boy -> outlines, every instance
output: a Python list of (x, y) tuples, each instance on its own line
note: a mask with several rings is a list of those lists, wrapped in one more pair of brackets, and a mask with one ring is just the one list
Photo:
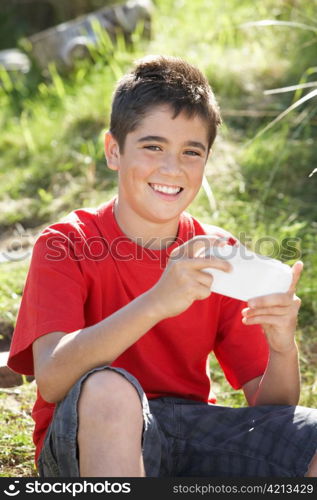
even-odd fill
[[(317, 411), (296, 406), (299, 396), (298, 354), (294, 336), (300, 301), (294, 293), (302, 268), (300, 261), (293, 266), (293, 281), (287, 293), (260, 297), (246, 303), (211, 292), (213, 277), (202, 270), (207, 267), (230, 272), (230, 263), (217, 257), (195, 257), (197, 251), (209, 241), (210, 245), (239, 244), (226, 231), (202, 224), (184, 211), (200, 189), (207, 158), (221, 120), (218, 107), (208, 82), (198, 69), (177, 58), (154, 56), (139, 61), (134, 70), (120, 80), (114, 94), (109, 132), (105, 135), (105, 152), (109, 168), (118, 171), (118, 196), (97, 209), (77, 210), (60, 222), (49, 227), (39, 236), (35, 246), (12, 343), (9, 364), (12, 369), (28, 374), (34, 373), (38, 387), (38, 396), (33, 410), (36, 462), (42, 476), (128, 477), (143, 476), (293, 476), (316, 475)], [(218, 406), (210, 389), (208, 356), (213, 350), (228, 380), (235, 389), (243, 388), (249, 408), (229, 408)]]

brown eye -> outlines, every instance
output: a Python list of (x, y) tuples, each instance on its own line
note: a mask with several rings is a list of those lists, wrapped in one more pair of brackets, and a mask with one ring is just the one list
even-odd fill
[(145, 149), (148, 149), (152, 151), (161, 151), (161, 148), (159, 146), (155, 145), (147, 145), (149, 146), (144, 146)]
[(199, 152), (191, 150), (187, 150), (189, 151), (185, 151), (185, 154), (191, 156), (201, 156), (201, 154)]

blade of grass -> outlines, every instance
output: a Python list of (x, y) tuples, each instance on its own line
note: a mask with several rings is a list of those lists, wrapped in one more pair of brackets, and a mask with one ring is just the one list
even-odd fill
[(262, 129), (250, 140), (244, 145), (247, 146), (256, 139), (258, 138), (280, 121), (288, 114), (295, 109), (305, 102), (311, 99), (316, 96), (317, 96), (317, 89), (316, 89), (305, 95), (305, 96), (298, 100), (281, 113), (272, 121), (266, 126)]
[(274, 26), (279, 26), (292, 27), (307, 30), (312, 31), (317, 34), (317, 27), (316, 27), (302, 23), (300, 23), (289, 21), (266, 20), (260, 20), (262, 21), (257, 21), (244, 23), (240, 25), (241, 28), (257, 26), (259, 27)]
[(217, 204), (211, 188), (209, 183), (205, 175), (203, 177), (202, 186), (204, 190), (208, 200), (210, 207), (213, 212), (216, 212), (217, 208)]
[[(317, 67), (315, 66), (314, 66), (306, 69), (301, 78), (299, 82), (299, 85), (307, 83), (311, 83), (309, 82), (307, 82), (308, 77), (312, 75), (317, 73)], [(302, 89), (300, 88), (296, 90), (294, 96), (294, 102), (301, 98), (302, 93)]]
[(264, 91), (264, 95), (276, 94), (280, 93), (289, 92), (295, 90), (303, 89), (313, 87), (317, 87), (317, 81), (312, 82), (300, 84), (284, 87), (273, 89), (266, 90)]

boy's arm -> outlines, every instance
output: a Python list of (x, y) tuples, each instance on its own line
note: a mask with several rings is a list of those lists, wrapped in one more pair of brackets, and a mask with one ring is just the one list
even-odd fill
[(242, 311), (244, 324), (248, 325), (255, 324), (261, 324), (267, 337), (270, 351), (268, 365), (262, 377), (258, 377), (245, 384), (243, 388), (247, 400), (250, 405), (279, 404), (287, 404), (294, 405), (298, 404), (300, 393), (300, 375), (297, 345), (295, 341), (295, 333), (298, 313), (301, 301), (295, 294), (295, 289), (303, 267), (302, 262), (297, 262), (293, 267), (293, 279), (288, 293), (271, 295), (255, 298), (249, 301), (249, 307)]
[(183, 312), (196, 300), (206, 299), (211, 293), (212, 276), (202, 270), (207, 267), (213, 267), (225, 271), (229, 271), (231, 267), (229, 263), (216, 257), (194, 258), (194, 254), (200, 245), (204, 245), (206, 241), (199, 242), (201, 238), (197, 237), (174, 250), (171, 254), (169, 262), (160, 279), (155, 286), (97, 324), (71, 333), (59, 332), (48, 333), (34, 341), (33, 346), (34, 369), (36, 381), (41, 395), (46, 401), (55, 403), (61, 400), (80, 376), (95, 367), (111, 363), (156, 324), (163, 319), (177, 315)]
[(79, 377), (94, 367), (109, 364), (128, 348), (161, 319), (155, 302), (152, 298), (150, 293), (145, 293), (140, 296), (110, 316), (94, 325), (71, 333), (59, 332), (49, 333), (38, 338), (33, 344), (34, 372), (36, 381), (42, 397), (48, 402), (55, 403), (61, 400)]

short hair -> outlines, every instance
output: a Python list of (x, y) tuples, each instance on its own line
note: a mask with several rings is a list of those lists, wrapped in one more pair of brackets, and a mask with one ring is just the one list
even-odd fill
[(214, 142), (217, 132), (217, 128), (221, 123), (221, 117), (218, 105), (211, 87), (207, 79), (199, 69), (180, 58), (169, 56), (147, 56), (137, 61), (134, 69), (122, 77), (114, 90), (110, 121), (110, 131), (119, 144), (120, 151), (123, 152), (126, 135), (135, 130), (149, 111), (157, 106), (166, 104), (170, 106), (174, 113), (173, 118), (177, 117), (182, 111), (189, 117), (198, 116), (206, 122), (208, 137), (208, 151)]

